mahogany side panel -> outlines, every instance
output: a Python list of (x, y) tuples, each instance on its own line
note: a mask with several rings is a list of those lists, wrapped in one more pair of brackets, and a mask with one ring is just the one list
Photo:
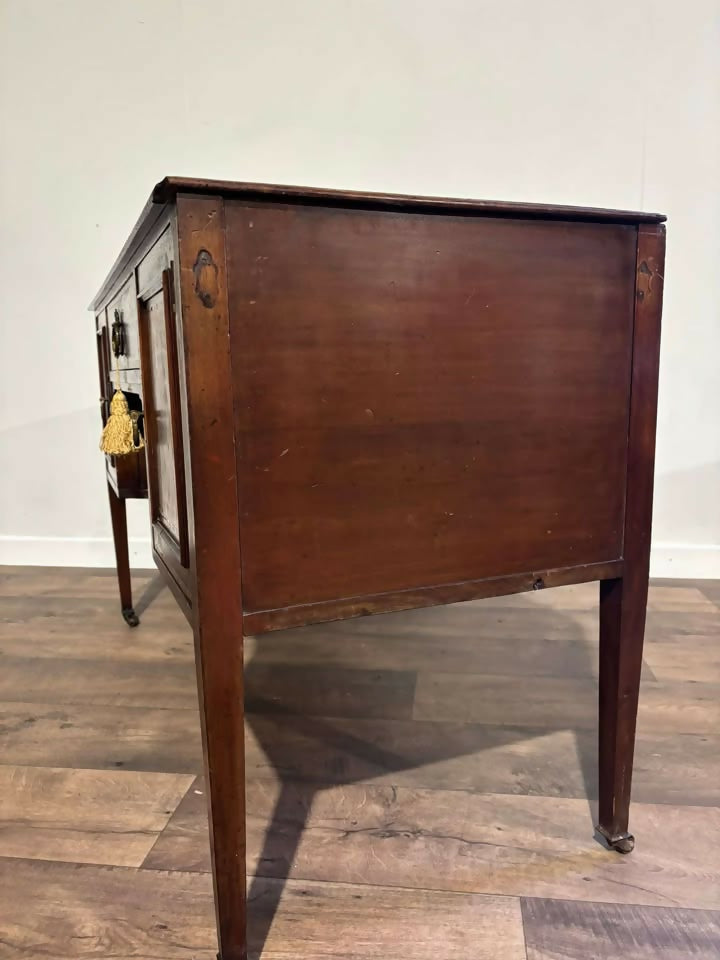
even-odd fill
[(486, 579), (619, 560), (622, 550), (637, 228), (610, 224), (556, 223), (238, 202), (227, 202), (229, 284), (243, 552), (244, 609), (249, 613)]

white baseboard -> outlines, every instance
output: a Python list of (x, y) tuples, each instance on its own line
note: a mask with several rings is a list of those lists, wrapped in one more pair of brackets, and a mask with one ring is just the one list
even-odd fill
[[(0, 565), (25, 565), (75, 567), (115, 567), (115, 561), (113, 541), (108, 537), (85, 538), (77, 537), (38, 537), (6, 536), (0, 535)], [(154, 567), (150, 538), (129, 538), (130, 567), (141, 569)]]
[(699, 579), (720, 579), (720, 544), (694, 544), (658, 542), (652, 546), (650, 572), (652, 577)]
[[(0, 535), (0, 565), (76, 566), (81, 567), (113, 567), (115, 562), (112, 538), (36, 537), (8, 536)], [(651, 576), (665, 578), (720, 579), (720, 544), (657, 543), (653, 547), (651, 555)], [(129, 542), (131, 566), (140, 569), (154, 567), (149, 538), (131, 538)]]

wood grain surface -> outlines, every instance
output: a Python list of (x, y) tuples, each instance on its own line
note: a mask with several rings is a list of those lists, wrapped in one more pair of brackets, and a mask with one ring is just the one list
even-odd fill
[(140, 866), (188, 789), (193, 778), (187, 775), (113, 770), (94, 770), (2, 765), (0, 769), (0, 814), (2, 855), (9, 857), (131, 866)]
[[(368, 784), (330, 787), (287, 780), (281, 782), (251, 781), (247, 792), (249, 873), (267, 876), (290, 876), (300, 879), (329, 879), (335, 882), (385, 884), (405, 887), (621, 903), (720, 908), (720, 864), (707, 839), (720, 836), (720, 812), (717, 808), (635, 803), (634, 819), (639, 845), (637, 858), (608, 858), (589, 830), (590, 812), (586, 799), (482, 794), (459, 790), (426, 790)], [(143, 865), (156, 869), (210, 869), (203, 783), (198, 782), (190, 789)]]
[[(206, 874), (170, 873), (8, 859), (0, 862), (0, 902), (3, 906), (2, 955), (10, 960), (41, 957), (56, 960), (111, 957), (115, 960), (199, 960), (216, 956), (211, 879)], [(273, 960), (302, 957), (306, 960), (370, 960), (395, 956), (398, 949), (415, 960), (468, 960), (497, 960), (499, 950), (504, 960), (525, 960), (519, 900), (511, 898), (405, 890), (383, 887), (261, 879), (256, 886), (249, 926), (249, 960)], [(268, 907), (280, 896), (281, 909), (268, 933)], [(375, 918), (373, 925), (364, 923), (368, 915)]]
[(421, 218), (376, 211), (266, 205), (230, 199), (225, 203), (238, 482), (240, 486), (244, 610), (251, 612), (283, 608), (619, 560), (622, 554), (637, 229), (624, 226), (481, 219), (441, 216)]

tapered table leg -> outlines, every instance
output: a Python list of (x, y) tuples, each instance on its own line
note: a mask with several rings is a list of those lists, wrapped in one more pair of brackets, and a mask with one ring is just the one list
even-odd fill
[(628, 577), (600, 582), (600, 675), (599, 698), (599, 809), (598, 832), (613, 849), (626, 854), (633, 849), (634, 839), (629, 832), (629, 810), (637, 712), (642, 663), (643, 638), (647, 595), (647, 577), (638, 581)]
[(128, 625), (133, 628), (139, 624), (139, 619), (133, 608), (129, 559), (129, 553), (127, 529), (126, 506), (125, 500), (118, 497), (112, 486), (108, 482), (108, 489), (117, 573), (122, 615)]
[(661, 312), (665, 241), (664, 225), (643, 225), (638, 231), (636, 289), (636, 300), (633, 324), (633, 343), (623, 555), (623, 577), (601, 582), (600, 590), (599, 788), (599, 819), (597, 830), (613, 849), (626, 854), (633, 849), (634, 839), (628, 830), (629, 807), (649, 576)]
[(246, 852), (243, 644), (241, 634), (232, 635), (232, 622), (227, 622), (222, 630), (218, 630), (212, 617), (204, 624), (201, 616), (195, 630), (196, 655), (206, 777), (212, 866), (220, 960), (246, 960)]
[(184, 342), (188, 451), (192, 481), (189, 516), (193, 533), (191, 562), (195, 575), (195, 593), (192, 599), (196, 661), (208, 796), (211, 849), (220, 960), (246, 960), (246, 862), (243, 665), (243, 608), (241, 594), (241, 569), (240, 521), (237, 486), (232, 383), (229, 348), (229, 318), (225, 267), (224, 208), (221, 196), (177, 199), (179, 243), (186, 259), (180, 273), (181, 331)]

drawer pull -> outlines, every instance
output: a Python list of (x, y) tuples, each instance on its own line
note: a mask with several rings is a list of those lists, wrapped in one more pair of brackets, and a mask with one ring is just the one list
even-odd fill
[(125, 355), (126, 344), (124, 323), (122, 319), (122, 315), (118, 309), (114, 310), (114, 319), (112, 324), (111, 341), (113, 354), (117, 358)]

